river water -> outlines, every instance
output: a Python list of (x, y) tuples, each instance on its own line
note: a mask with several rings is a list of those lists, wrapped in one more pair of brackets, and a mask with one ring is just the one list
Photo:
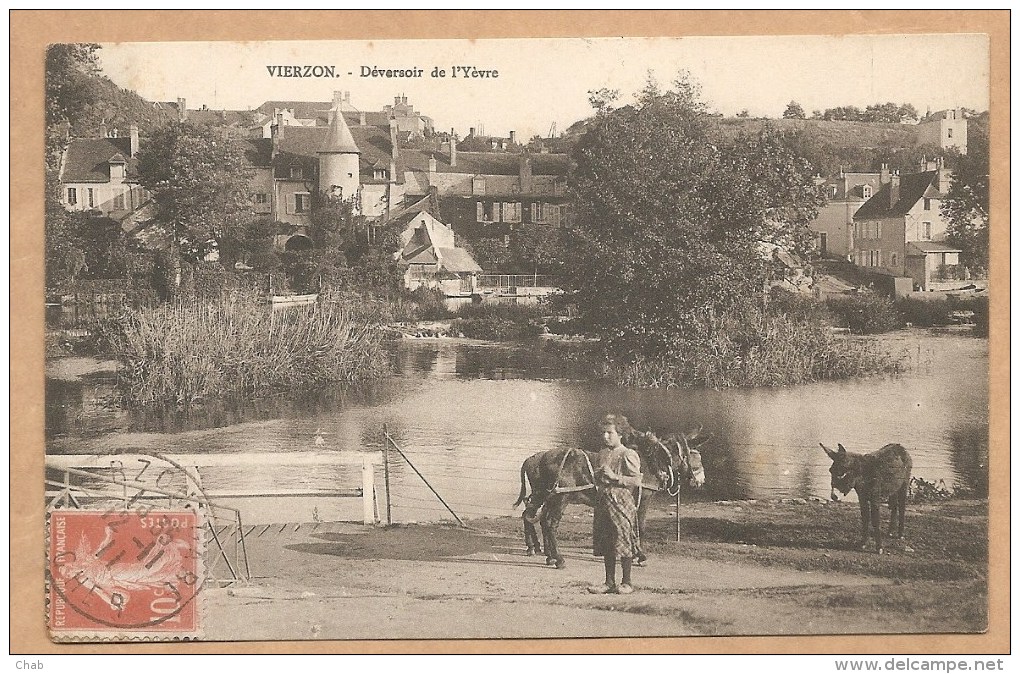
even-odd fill
[[(702, 448), (708, 483), (701, 491), (683, 494), (686, 500), (827, 497), (829, 461), (818, 445), (842, 443), (851, 451), (871, 451), (893, 441), (905, 445), (914, 457), (914, 476), (988, 493), (988, 340), (914, 330), (881, 337), (893, 350), (908, 353), (909, 371), (899, 376), (771, 389), (636, 391), (574, 379), (537, 344), (509, 346), (454, 339), (404, 340), (395, 349), (396, 374), (362, 389), (297, 397), (272, 397), (242, 404), (223, 404), (190, 413), (123, 410), (111, 400), (114, 385), (108, 376), (47, 380), (47, 451), (54, 453), (235, 453), (382, 450), (384, 425), (419, 472), (461, 517), (509, 515), (518, 492), (520, 463), (533, 452), (560, 447), (595, 447), (598, 418), (608, 411), (623, 411), (637, 428), (669, 432), (701, 427), (713, 437)], [(340, 466), (270, 470), (243, 467), (223, 468), (204, 478), (207, 487), (244, 485), (247, 489), (352, 486), (360, 484), (360, 468)], [(394, 522), (448, 519), (450, 514), (404, 459), (390, 451), (391, 504)]]

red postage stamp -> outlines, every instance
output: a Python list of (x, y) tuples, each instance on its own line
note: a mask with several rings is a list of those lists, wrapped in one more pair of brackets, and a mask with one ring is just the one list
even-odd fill
[(54, 510), (49, 513), (48, 570), (48, 623), (54, 640), (70, 640), (78, 638), (129, 638), (178, 639), (198, 638), (200, 625), (199, 596), (203, 580), (201, 554), (202, 533), (198, 513), (186, 509), (152, 511), (108, 510)]

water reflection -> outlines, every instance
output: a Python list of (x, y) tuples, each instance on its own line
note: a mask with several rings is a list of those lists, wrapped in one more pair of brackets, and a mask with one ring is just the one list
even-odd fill
[[(724, 499), (827, 496), (829, 462), (817, 443), (842, 444), (853, 451), (870, 451), (890, 442), (902, 443), (913, 453), (915, 475), (988, 493), (987, 341), (913, 333), (894, 337), (897, 344), (918, 354), (919, 367), (900, 377), (762, 390), (636, 391), (569, 379), (565, 368), (538, 347), (512, 347), (457, 340), (404, 340), (394, 351), (395, 376), (359, 389), (221, 403), (186, 413), (178, 410), (127, 410), (99, 401), (114, 391), (112, 381), (47, 382), (47, 430), (49, 451), (95, 453), (157, 449), (163, 452), (243, 452), (383, 449), (383, 425), (418, 468), (461, 516), (509, 514), (520, 484), (519, 464), (533, 452), (560, 447), (598, 447), (597, 420), (607, 411), (622, 411), (637, 427), (680, 432), (701, 426), (713, 439), (702, 448), (708, 483), (703, 491), (684, 499)], [(247, 486), (354, 486), (360, 478), (360, 468), (334, 467), (294, 471), (253, 471), (242, 466), (210, 478), (215, 482), (243, 481)], [(400, 521), (450, 517), (432, 493), (394, 451), (391, 471), (394, 516)]]

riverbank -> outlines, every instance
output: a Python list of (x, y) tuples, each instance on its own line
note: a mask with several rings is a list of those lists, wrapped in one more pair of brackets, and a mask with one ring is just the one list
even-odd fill
[(568, 566), (561, 571), (544, 566), (544, 558), (524, 556), (519, 517), (470, 520), (466, 529), (444, 524), (367, 527), (341, 524), (293, 527), (248, 541), (254, 579), (247, 585), (205, 591), (205, 639), (425, 639), (751, 635), (972, 633), (986, 630), (988, 618), (988, 501), (960, 500), (908, 505), (905, 542), (892, 542), (883, 556), (854, 548), (859, 518), (857, 504), (788, 500), (700, 503), (681, 506), (682, 541), (675, 542), (675, 522), (669, 506), (652, 507), (646, 541), (650, 563), (634, 571), (635, 594), (592, 596), (584, 588), (601, 579), (602, 563), (590, 554), (591, 510), (576, 506), (569, 508), (559, 531)]

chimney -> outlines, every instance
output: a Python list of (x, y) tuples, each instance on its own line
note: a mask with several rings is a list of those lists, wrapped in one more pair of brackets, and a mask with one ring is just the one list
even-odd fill
[(401, 103), (405, 105), (407, 104), (407, 97), (406, 95), (402, 95), (401, 98)]
[(469, 130), (469, 137), (471, 137), (475, 136), (475, 127), (470, 127)]
[(178, 97), (177, 102), (179, 114), (179, 121), (183, 122), (188, 120), (188, 115), (185, 98)]
[(399, 147), (395, 120), (391, 120), (389, 127), (391, 146), (392, 148), (391, 153), (391, 157), (395, 160), (399, 158)]
[(450, 163), (451, 167), (457, 167), (457, 141), (454, 129), (451, 129), (450, 142)]
[(521, 154), (520, 161), (520, 188), (522, 193), (528, 193), (532, 192), (532, 172), (530, 156), (527, 152)]
[(516, 134), (514, 130), (510, 130), (512, 131), (509, 131), (509, 142), (510, 144), (514, 144), (516, 142), (515, 137), (516, 139)]
[(344, 99), (344, 94), (342, 91), (334, 90), (332, 98), (332, 106), (330, 107), (335, 107), (341, 103)]
[(99, 138), (106, 138), (108, 135), (107, 128), (105, 120), (100, 123), (99, 130)]
[(890, 183), (890, 172), (887, 164), (882, 163), (880, 173), (880, 184), (883, 185)]
[(276, 127), (277, 131), (276, 136), (278, 139), (282, 140), (284, 136), (284, 125), (285, 127), (283, 116), (284, 118), (283, 112), (277, 110), (276, 117)]
[(399, 95), (394, 97), (394, 104), (395, 106), (400, 105), (401, 101), (401, 95), (400, 97)]
[(360, 112), (359, 115), (359, 125), (363, 127), (366, 126), (366, 113), (364, 112)]
[(889, 189), (889, 201), (888, 208), (891, 210), (898, 202), (900, 198), (900, 179), (899, 172), (897, 171), (890, 176)]
[(389, 169), (390, 173), (389, 174), (391, 183), (397, 183), (397, 166), (395, 161), (391, 160)]
[(139, 130), (137, 124), (132, 124), (129, 126), (130, 146), (130, 156), (133, 157), (137, 154), (139, 147)]
[(344, 96), (343, 98), (344, 102), (349, 104), (351, 99), (351, 93), (349, 90), (345, 90), (347, 91), (344, 91)]
[(429, 186), (435, 186), (436, 178), (437, 166), (437, 162), (434, 156), (430, 156), (428, 167), (429, 173)]

